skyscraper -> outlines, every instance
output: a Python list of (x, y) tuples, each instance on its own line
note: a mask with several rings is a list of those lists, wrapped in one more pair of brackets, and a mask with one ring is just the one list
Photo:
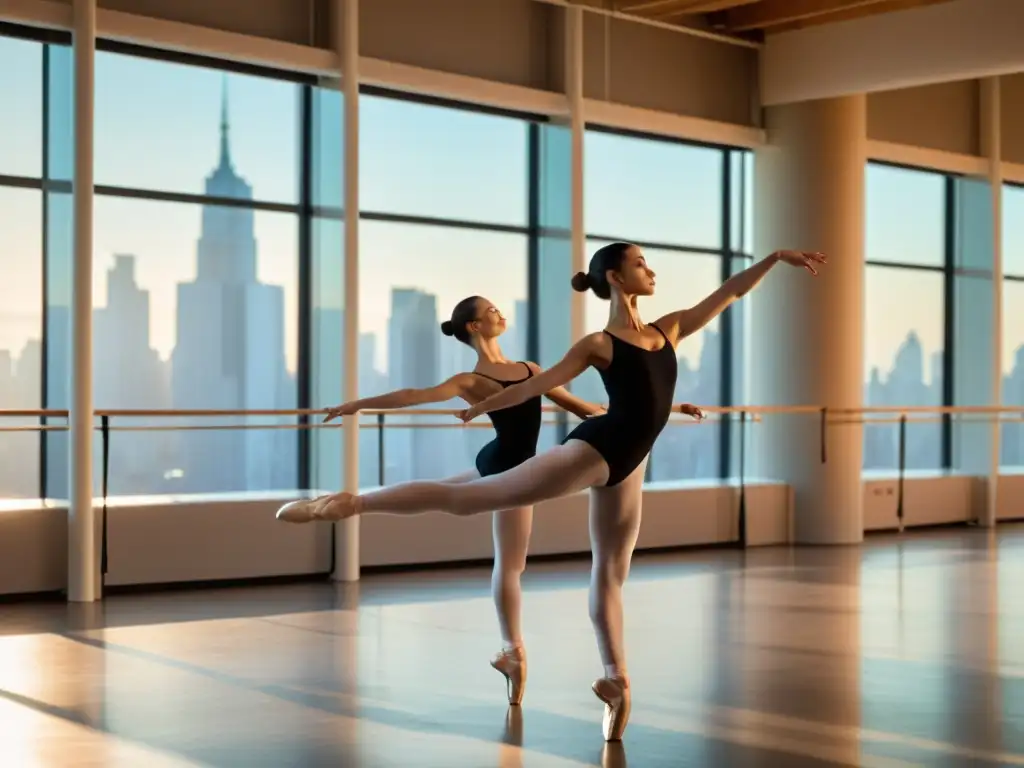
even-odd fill
[[(286, 406), (287, 378), (284, 355), (284, 298), (282, 288), (257, 282), (257, 247), (254, 231), (254, 214), (250, 208), (208, 205), (202, 207), (202, 230), (197, 246), (196, 280), (178, 285), (176, 346), (173, 353), (172, 398), (175, 409), (249, 409)], [(277, 430), (252, 430), (185, 432), (181, 441), (184, 492), (259, 490), (295, 485), (294, 449), (287, 450), (296, 437)], [(204, 183), (207, 196), (251, 201), (252, 188), (235, 170), (231, 161), (227, 94), (225, 90), (222, 106), (219, 163)], [(239, 424), (275, 423), (278, 419), (240, 418)]]
[[(415, 288), (393, 288), (391, 296), (391, 313), (388, 326), (388, 388), (393, 389), (431, 387), (439, 383), (439, 343), (441, 335), (439, 331), (436, 296)], [(430, 435), (431, 430), (420, 429), (400, 430), (390, 430), (387, 436), (389, 443), (385, 455), (387, 461), (386, 482), (391, 483), (415, 478), (438, 477), (443, 473), (443, 456), (439, 455), (436, 444), (437, 434)]]

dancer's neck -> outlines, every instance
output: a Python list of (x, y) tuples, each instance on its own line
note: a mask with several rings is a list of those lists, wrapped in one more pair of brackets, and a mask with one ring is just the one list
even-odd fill
[(509, 362), (504, 356), (496, 337), (489, 339), (480, 339), (476, 341), (475, 346), (478, 356), (478, 361), (482, 363), (497, 364), (501, 364)]
[(616, 292), (611, 296), (610, 317), (606, 328), (613, 329), (634, 330), (640, 332), (645, 326), (638, 312), (636, 296), (626, 296)]

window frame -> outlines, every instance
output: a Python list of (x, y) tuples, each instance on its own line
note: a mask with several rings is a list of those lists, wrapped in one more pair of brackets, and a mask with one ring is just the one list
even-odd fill
[[(956, 240), (957, 236), (956, 215), (958, 200), (956, 184), (963, 175), (912, 165), (869, 159), (865, 168), (874, 165), (923, 173), (943, 178), (943, 254), (941, 264), (930, 265), (871, 259), (865, 253), (865, 267), (876, 266), (943, 275), (943, 325), (942, 388), (941, 407), (950, 407), (954, 404), (955, 320), (955, 300), (956, 280), (960, 272), (956, 265)], [(950, 470), (953, 464), (953, 441), (952, 414), (946, 413), (941, 416), (941, 452), (940, 465), (936, 470), (944, 472)]]

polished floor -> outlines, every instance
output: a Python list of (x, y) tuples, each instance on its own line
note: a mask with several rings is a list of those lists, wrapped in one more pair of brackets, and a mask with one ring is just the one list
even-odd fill
[(525, 620), (531, 677), (523, 708), (508, 713), (502, 678), (488, 666), (496, 632), (485, 570), (370, 576), (356, 587), (316, 584), (112, 597), (99, 606), (0, 605), (0, 767), (49, 766), (411, 767), (728, 766), (1024, 766), (1024, 526), (1006, 526), (997, 533), (968, 529), (871, 539), (861, 548), (725, 551), (638, 557), (627, 589), (628, 639), (634, 698), (631, 722), (622, 744), (606, 748), (600, 736), (601, 706), (588, 687), (601, 670), (586, 613), (587, 561), (532, 566), (526, 578)]

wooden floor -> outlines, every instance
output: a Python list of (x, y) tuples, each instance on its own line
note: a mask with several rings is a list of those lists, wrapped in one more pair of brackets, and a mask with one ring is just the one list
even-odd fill
[(998, 534), (966, 529), (869, 540), (862, 548), (723, 551), (637, 558), (627, 590), (628, 637), (634, 694), (633, 716), (622, 745), (606, 748), (600, 734), (602, 708), (588, 687), (601, 670), (586, 610), (587, 561), (533, 566), (526, 580), (525, 620), (531, 675), (523, 708), (509, 715), (502, 678), (487, 665), (497, 637), (485, 570), (371, 576), (355, 587), (320, 584), (112, 597), (99, 606), (0, 605), (0, 767), (73, 766), (375, 767), (666, 766), (973, 766), (1024, 765), (1024, 527), (1003, 527)]

